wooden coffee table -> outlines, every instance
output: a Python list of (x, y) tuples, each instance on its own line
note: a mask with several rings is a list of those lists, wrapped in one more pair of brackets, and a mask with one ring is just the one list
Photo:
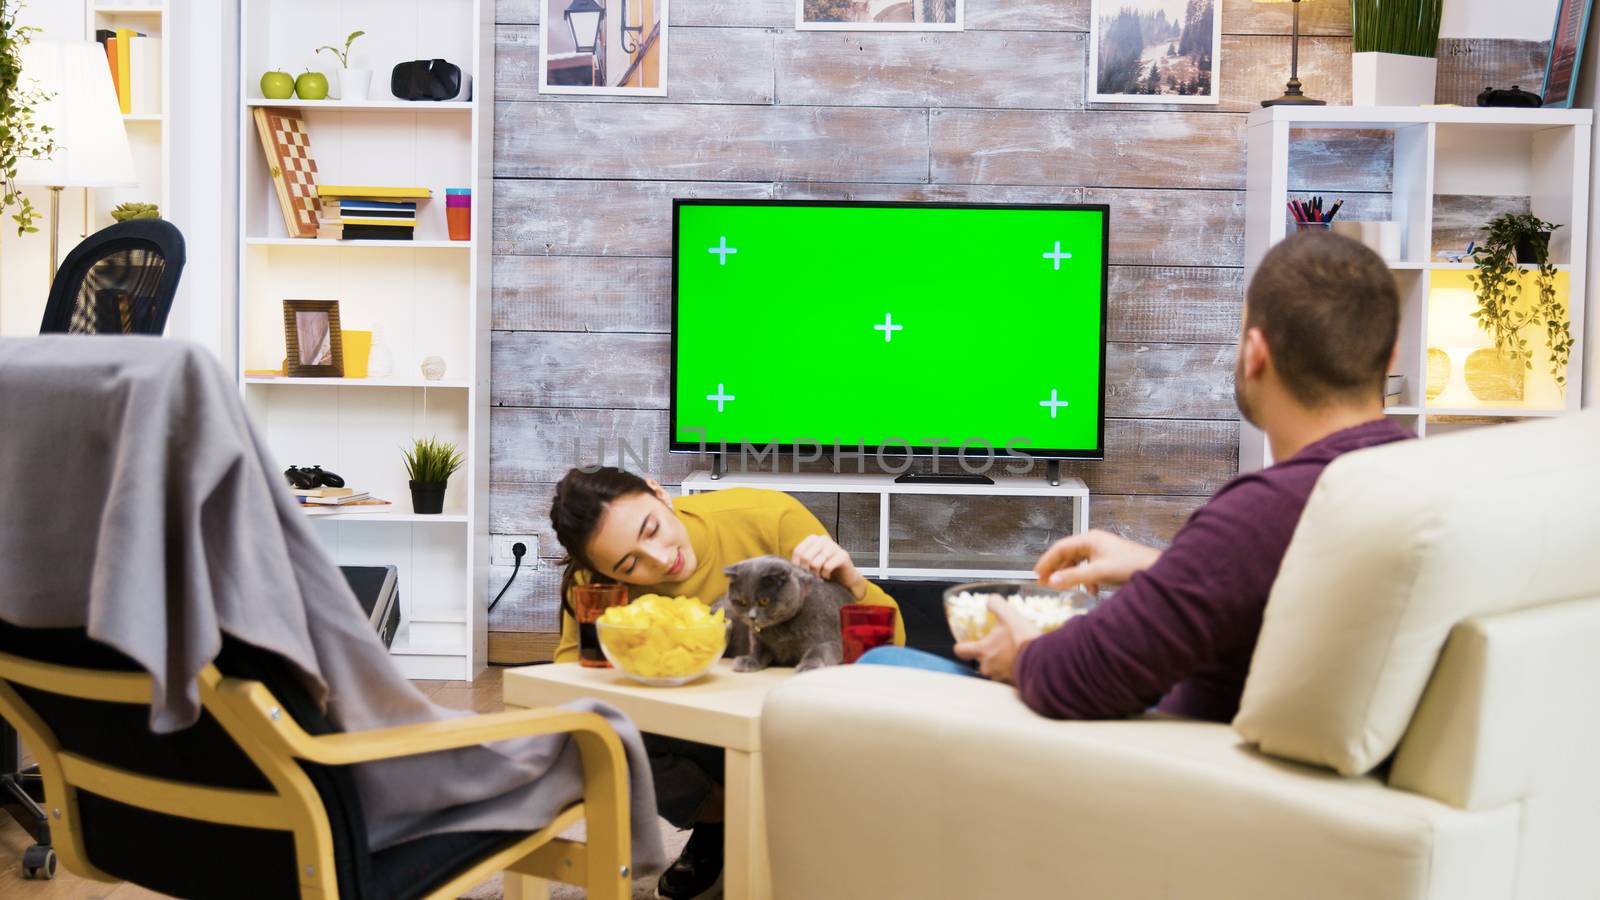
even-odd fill
[[(504, 700), (506, 707), (544, 707), (586, 698), (604, 701), (626, 713), (642, 731), (718, 746), (726, 751), (724, 896), (732, 900), (764, 900), (771, 895), (761, 764), (760, 715), (767, 692), (793, 675), (793, 669), (778, 668), (756, 673), (732, 673), (730, 660), (722, 660), (710, 674), (694, 684), (672, 688), (646, 687), (633, 682), (616, 669), (584, 668), (575, 663), (533, 666), (507, 670), (504, 676)], [(523, 895), (538, 897), (540, 888), (530, 883)], [(507, 897), (517, 896), (508, 884)]]

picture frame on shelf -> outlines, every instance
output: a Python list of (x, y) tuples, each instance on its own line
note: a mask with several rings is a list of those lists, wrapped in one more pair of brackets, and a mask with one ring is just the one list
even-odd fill
[(931, 31), (958, 32), (964, 30), (964, 0), (796, 0), (796, 30), (843, 31)]
[(538, 0), (547, 26), (540, 28), (539, 93), (596, 96), (666, 97), (669, 41), (669, 0)]
[(1089, 37), (1091, 86), (1088, 102), (1106, 103), (1218, 105), (1220, 97), (1221, 0), (1092, 0)]
[(1542, 94), (1545, 108), (1571, 108), (1579, 79), (1584, 46), (1592, 10), (1593, 0), (1558, 0), (1557, 11), (1543, 85)]
[(283, 301), (285, 336), (285, 374), (289, 377), (344, 377), (343, 342), (340, 324), (338, 301), (298, 299), (287, 299)]

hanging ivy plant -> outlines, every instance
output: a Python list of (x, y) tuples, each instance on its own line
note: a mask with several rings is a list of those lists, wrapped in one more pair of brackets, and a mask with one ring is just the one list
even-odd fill
[[(1532, 369), (1532, 350), (1522, 331), (1530, 325), (1543, 326), (1551, 355), (1551, 375), (1564, 393), (1570, 353), (1574, 343), (1566, 308), (1557, 298), (1557, 270), (1549, 260), (1550, 233), (1560, 227), (1530, 214), (1507, 213), (1488, 223), (1486, 241), (1474, 253), (1474, 271), (1469, 276), (1479, 303), (1473, 317), (1482, 329), (1493, 337), (1497, 351), (1515, 361), (1522, 361), (1527, 369)], [(1536, 264), (1537, 299), (1526, 312), (1517, 309), (1523, 271), (1517, 248), (1533, 253), (1530, 262)]]
[(40, 215), (16, 184), (18, 163), (24, 159), (47, 159), (56, 150), (50, 128), (35, 120), (35, 109), (53, 96), (31, 82), (23, 83), (21, 53), (39, 28), (17, 25), (17, 13), (23, 4), (21, 0), (0, 0), (0, 212), (11, 210), (19, 234), (38, 231), (34, 223)]

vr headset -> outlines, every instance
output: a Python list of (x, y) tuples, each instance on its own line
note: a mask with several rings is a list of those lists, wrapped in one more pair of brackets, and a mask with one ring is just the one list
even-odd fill
[(464, 75), (459, 67), (443, 59), (404, 61), (394, 67), (391, 76), (390, 91), (397, 98), (410, 101), (467, 101), (472, 99), (471, 76)]

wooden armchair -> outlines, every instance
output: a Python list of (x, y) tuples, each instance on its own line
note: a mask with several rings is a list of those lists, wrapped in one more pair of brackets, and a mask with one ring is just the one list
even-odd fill
[[(631, 892), (627, 762), (616, 732), (598, 715), (555, 709), (523, 710), (361, 732), (335, 732), (277, 656), (231, 639), (198, 680), (203, 713), (194, 726), (162, 736), (148, 730), (151, 677), (121, 653), (87, 638), (81, 629), (21, 629), (0, 622), (0, 713), (17, 728), (38, 758), (56, 851), (68, 870), (107, 882), (126, 881), (187, 898), (301, 897), (402, 899), (455, 897), (502, 869), (523, 893), (547, 879), (585, 886), (589, 898), (627, 898)], [(539, 831), (454, 833), (427, 837), (371, 852), (350, 764), (551, 733), (573, 733), (583, 761), (584, 797)], [(587, 843), (563, 840), (556, 835), (580, 819), (587, 821)]]

